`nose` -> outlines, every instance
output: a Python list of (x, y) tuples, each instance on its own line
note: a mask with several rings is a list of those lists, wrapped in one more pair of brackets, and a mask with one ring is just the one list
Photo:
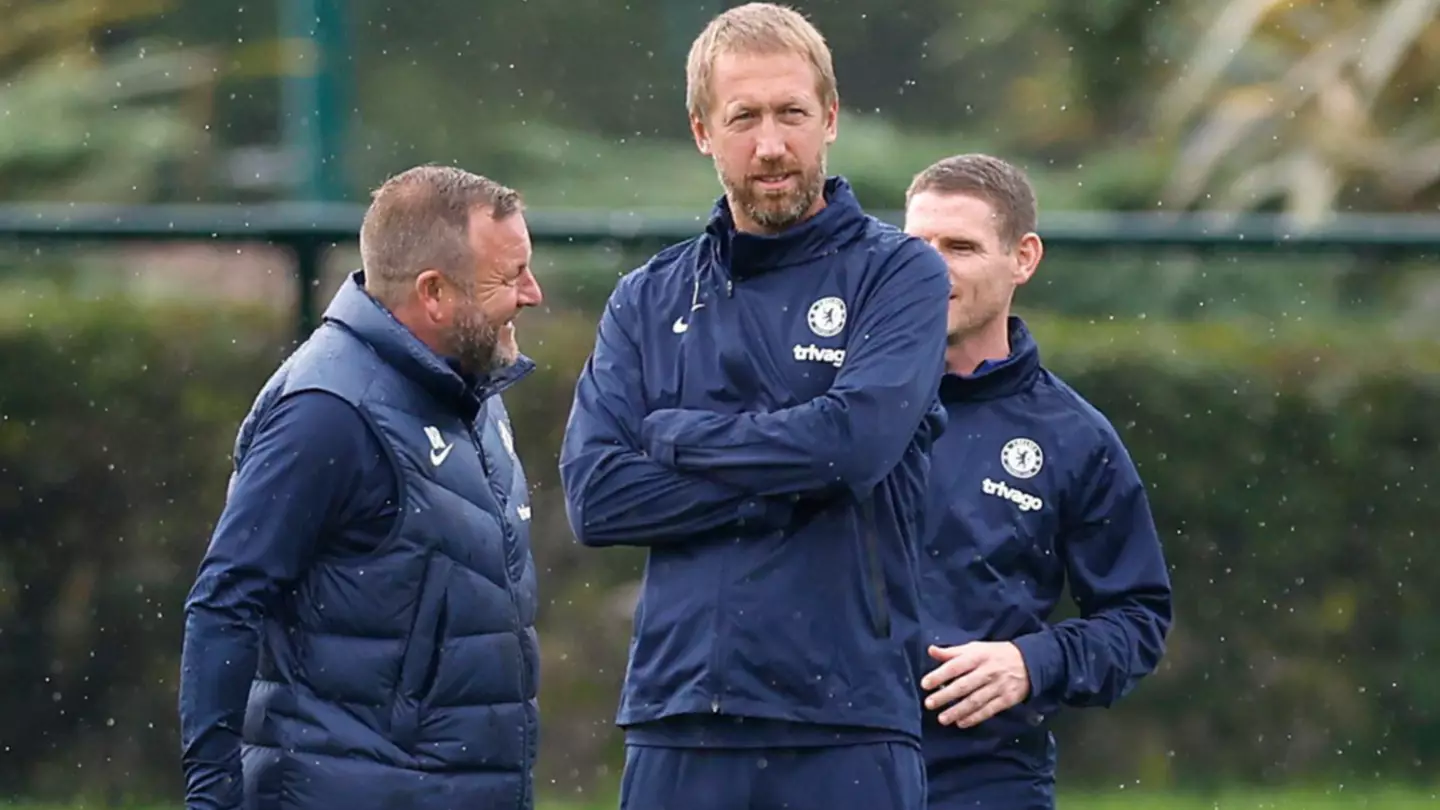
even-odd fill
[(543, 301), (543, 294), (538, 281), (531, 270), (527, 269), (522, 275), (519, 280), (517, 292), (517, 300), (520, 307), (535, 307), (541, 305)]
[(767, 119), (762, 125), (756, 141), (756, 158), (762, 161), (769, 161), (782, 158), (786, 155), (787, 151), (783, 130), (773, 119)]

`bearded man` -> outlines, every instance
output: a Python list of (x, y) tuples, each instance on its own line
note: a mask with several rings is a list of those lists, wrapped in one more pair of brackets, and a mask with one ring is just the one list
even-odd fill
[(513, 321), (522, 308), (540, 305), (542, 294), (530, 267), (531, 245), (518, 193), (484, 177), (449, 167), (420, 166), (390, 179), (375, 192), (360, 232), (362, 267), (343, 283), (315, 333), (271, 376), (240, 427), (227, 499), (187, 602), (179, 705), (188, 810), (292, 810), (375, 807), (421, 810), (461, 807), (525, 810), (533, 806), (532, 772), (537, 736), (536, 582), (528, 532), (531, 507), (501, 393), (535, 368), (517, 349)]
[(838, 94), (830, 50), (813, 24), (787, 6), (749, 2), (713, 19), (693, 43), (686, 69), (690, 125), (698, 150), (713, 161), (723, 189), (703, 233), (661, 252), (619, 281), (602, 316), (593, 353), (580, 376), (559, 462), (572, 529), (585, 546), (643, 546), (649, 552), (617, 722), (627, 730), (621, 810), (823, 807), (833, 810), (923, 810), (925, 794), (918, 682), (926, 666), (919, 615), (920, 529), (932, 444), (945, 425), (937, 394), (943, 369), (948, 283), (944, 261), (929, 245), (865, 213), (845, 178), (826, 173), (826, 151), (838, 135)]

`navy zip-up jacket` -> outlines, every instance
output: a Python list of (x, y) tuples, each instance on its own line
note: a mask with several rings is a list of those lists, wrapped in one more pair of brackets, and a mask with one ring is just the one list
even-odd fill
[[(992, 806), (1023, 809), (1053, 806), (1054, 749), (1046, 722), (1061, 707), (1111, 706), (1160, 663), (1172, 618), (1171, 584), (1142, 481), (1110, 421), (1040, 363), (1038, 348), (1022, 320), (1010, 318), (1011, 356), (967, 376), (946, 374), (939, 388), (950, 426), (935, 446), (927, 519), (922, 599), (927, 642), (946, 647), (973, 641), (1013, 641), (1021, 650), (1033, 688), (1027, 701), (971, 729), (941, 727), (927, 711), (924, 742), (934, 808)], [(1067, 582), (1081, 617), (1049, 623)]]
[(723, 197), (702, 235), (664, 250), (618, 283), (600, 320), (596, 345), (579, 378), (560, 463), (570, 522), (579, 541), (587, 546), (644, 546), (649, 550), (618, 722), (633, 729), (629, 739), (666, 744), (778, 745), (895, 738), (918, 744), (921, 716), (915, 697), (925, 660), (918, 620), (919, 516), (928, 475), (930, 446), (945, 424), (936, 393), (942, 372), (948, 278), (942, 259), (929, 246), (864, 213), (843, 178), (829, 178), (822, 212), (778, 236), (738, 233)]

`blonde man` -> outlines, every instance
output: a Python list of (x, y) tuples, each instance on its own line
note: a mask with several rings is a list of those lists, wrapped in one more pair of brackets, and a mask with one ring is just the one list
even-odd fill
[(696, 145), (714, 161), (724, 191), (703, 234), (663, 251), (619, 282), (603, 315), (593, 354), (580, 377), (560, 462), (572, 527), (585, 546), (645, 546), (649, 554), (618, 722), (628, 730), (622, 808), (720, 810), (757, 807), (874, 810), (920, 810), (925, 800), (918, 681), (925, 665), (918, 615), (918, 536), (931, 444), (944, 425), (936, 394), (943, 368), (947, 280), (942, 259), (926, 244), (865, 214), (842, 177), (827, 177), (825, 155), (837, 132), (838, 99), (830, 52), (819, 32), (799, 14), (781, 6), (754, 2), (720, 14), (696, 39), (688, 63), (689, 116)]

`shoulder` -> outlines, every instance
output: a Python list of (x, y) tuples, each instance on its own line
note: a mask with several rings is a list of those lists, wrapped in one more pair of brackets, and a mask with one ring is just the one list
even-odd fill
[(697, 256), (706, 244), (706, 236), (700, 235), (665, 247), (653, 255), (642, 264), (621, 276), (610, 296), (610, 304), (640, 302), (651, 288), (668, 286), (673, 280), (683, 275), (686, 268), (693, 266)]
[(942, 257), (929, 244), (894, 225), (867, 214), (867, 223), (863, 233), (862, 240), (870, 265), (880, 280), (891, 280), (920, 285), (942, 283), (948, 288), (948, 270)]
[(325, 391), (348, 402), (358, 404), (372, 386), (385, 377), (389, 368), (374, 351), (348, 330), (328, 322), (319, 329), (287, 360), (276, 376), (278, 393), (284, 395), (308, 390)]
[(1110, 418), (1056, 373), (1042, 367), (1040, 380), (1035, 391), (1044, 398), (1050, 421), (1063, 432), (1080, 441), (1076, 449), (1087, 467), (1112, 465), (1118, 463), (1128, 464), (1128, 453), (1122, 438)]
[(256, 421), (248, 455), (253, 463), (259, 455), (263, 464), (281, 454), (289, 460), (310, 464), (320, 473), (323, 467), (350, 464), (372, 455), (378, 443), (366, 421), (354, 404), (326, 390), (307, 388), (283, 394)]

